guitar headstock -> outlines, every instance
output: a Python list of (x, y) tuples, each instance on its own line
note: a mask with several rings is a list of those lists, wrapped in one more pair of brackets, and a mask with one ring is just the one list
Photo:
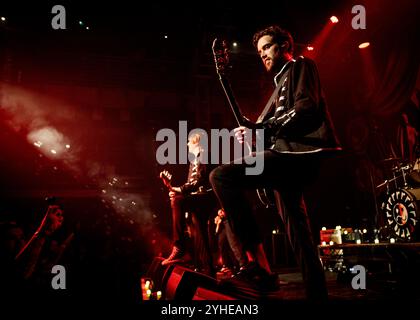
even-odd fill
[(218, 75), (226, 75), (227, 72), (230, 67), (229, 53), (227, 41), (225, 40), (220, 40), (216, 38), (213, 42), (212, 46), (212, 50), (216, 68)]
[(160, 172), (160, 174), (159, 176), (162, 180), (166, 187), (171, 188), (172, 188), (171, 184), (172, 174), (165, 170), (165, 171)]

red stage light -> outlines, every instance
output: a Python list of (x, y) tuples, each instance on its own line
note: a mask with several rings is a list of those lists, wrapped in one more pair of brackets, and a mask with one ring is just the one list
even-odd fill
[(314, 49), (314, 47), (310, 45), (308, 45), (307, 48), (308, 51), (313, 51)]
[(361, 49), (368, 47), (370, 44), (369, 42), (364, 42), (358, 45), (360, 46), (357, 46)]
[(331, 16), (330, 19), (331, 22), (334, 23), (338, 23), (339, 20), (338, 19), (336, 16)]

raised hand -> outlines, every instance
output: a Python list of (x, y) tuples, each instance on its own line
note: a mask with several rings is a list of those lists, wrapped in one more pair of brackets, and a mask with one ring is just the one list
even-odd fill
[(41, 233), (47, 235), (49, 235), (53, 233), (58, 229), (60, 228), (63, 222), (64, 218), (62, 209), (57, 205), (50, 205), (48, 208), (46, 213), (40, 225), (37, 230), (37, 233)]

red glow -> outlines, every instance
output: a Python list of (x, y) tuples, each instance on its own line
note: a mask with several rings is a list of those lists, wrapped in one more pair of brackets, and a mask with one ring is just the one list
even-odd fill
[(309, 58), (316, 59), (316, 55), (321, 52), (324, 46), (326, 41), (334, 27), (334, 23), (326, 23), (323, 29), (318, 33), (314, 39), (307, 44), (306, 49), (306, 54)]
[(336, 16), (331, 16), (330, 19), (331, 22), (334, 23), (338, 23), (339, 20), (338, 19)]
[(370, 44), (369, 42), (365, 42), (358, 45), (360, 46), (357, 46), (361, 49), (365, 48), (371, 45)]

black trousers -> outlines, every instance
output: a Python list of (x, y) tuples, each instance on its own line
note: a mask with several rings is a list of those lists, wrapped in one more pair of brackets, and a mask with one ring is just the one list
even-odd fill
[(213, 269), (213, 264), (209, 241), (208, 226), (208, 221), (211, 214), (213, 214), (216, 209), (217, 202), (213, 193), (202, 193), (204, 194), (186, 195), (178, 194), (171, 199), (173, 234), (173, 241), (174, 245), (185, 250), (187, 238), (186, 235), (186, 220), (185, 213), (188, 212), (192, 217), (192, 228), (191, 235), (193, 242), (193, 253), (196, 266), (202, 268), (207, 269), (211, 272)]
[(269, 188), (275, 190), (277, 209), (284, 223), (288, 237), (295, 254), (297, 262), (301, 269), (305, 283), (308, 297), (324, 299), (327, 295), (324, 271), (313, 239), (309, 221), (303, 197), (303, 191), (307, 184), (314, 180), (317, 176), (320, 160), (318, 154), (288, 154), (278, 153), (267, 149), (260, 154), (264, 159), (264, 171), (259, 175), (246, 175), (245, 168), (248, 166), (244, 160), (242, 164), (233, 163), (222, 165), (213, 170), (210, 175), (210, 181), (221, 205), (224, 209), (233, 231), (239, 238), (245, 250), (251, 249), (262, 242), (260, 234), (255, 231), (256, 221), (249, 203), (246, 198), (245, 190), (260, 188)]
[(218, 235), (218, 245), (220, 254), (224, 265), (228, 267), (240, 267), (244, 266), (247, 262), (247, 257), (237, 236), (232, 231), (229, 223), (225, 218), (222, 222), (222, 226), (220, 231)]

